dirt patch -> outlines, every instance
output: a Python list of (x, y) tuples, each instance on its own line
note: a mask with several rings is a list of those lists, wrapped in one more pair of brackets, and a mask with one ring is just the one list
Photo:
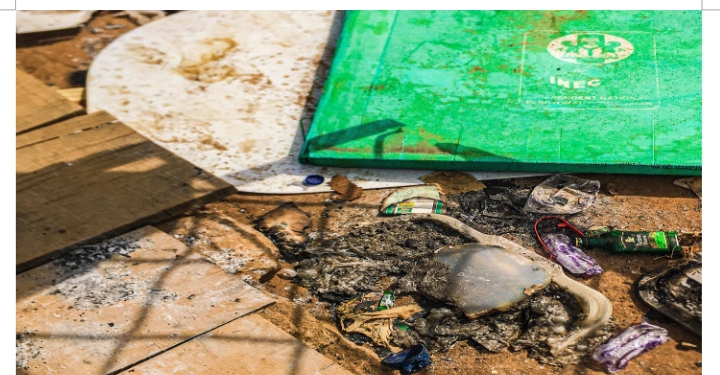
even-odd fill
[(245, 74), (241, 75), (241, 81), (245, 83), (248, 83), (253, 85), (257, 85), (261, 83), (265, 77), (262, 73), (255, 73), (253, 74)]
[(278, 247), (280, 249), (288, 251), (303, 245), (307, 242), (308, 237), (303, 231), (312, 223), (308, 215), (291, 202), (285, 202), (277, 208), (262, 216), (258, 221), (257, 228), (271, 238)]
[(201, 144), (207, 145), (211, 145), (213, 147), (217, 150), (222, 151), (226, 151), (227, 147), (219, 143), (213, 139), (211, 138), (206, 138), (201, 141)]
[(237, 42), (230, 38), (212, 38), (202, 42), (197, 49), (203, 51), (198, 55), (189, 55), (184, 57), (177, 69), (177, 72), (188, 80), (201, 82), (212, 83), (221, 81), (230, 78), (239, 77), (234, 67), (222, 61), (230, 51), (237, 47)]
[(437, 171), (422, 177), (420, 179), (427, 184), (436, 184), (441, 194), (458, 194), (468, 192), (473, 192), (481, 190), (486, 187), (483, 183), (477, 180), (471, 175), (463, 172), (451, 171)]
[(330, 184), (331, 188), (337, 192), (340, 196), (339, 197), (340, 200), (351, 201), (360, 198), (362, 194), (363, 189), (350, 181), (344, 176), (337, 175), (332, 177)]
[(212, 213), (212, 214), (191, 216), (172, 219), (157, 226), (179, 240), (184, 242), (189, 248), (203, 255), (215, 264), (231, 274), (237, 274), (244, 280), (254, 284), (254, 281), (266, 278), (278, 270), (278, 263), (279, 251), (271, 241), (249, 225), (239, 222), (233, 218), (225, 215)]

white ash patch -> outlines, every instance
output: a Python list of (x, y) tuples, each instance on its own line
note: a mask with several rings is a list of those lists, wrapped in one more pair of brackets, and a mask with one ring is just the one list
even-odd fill
[(16, 335), (16, 368), (22, 368), (28, 371), (29, 367), (28, 368), (27, 364), (30, 359), (38, 357), (41, 353), (40, 349), (34, 342), (31, 338), (32, 333), (28, 332), (24, 332)]
[(76, 309), (83, 310), (93, 310), (100, 307), (111, 305), (118, 302), (130, 300), (142, 295), (143, 288), (139, 287), (135, 281), (122, 280), (130, 273), (115, 269), (107, 269), (102, 274), (96, 270), (92, 269), (68, 278), (57, 284), (51, 294), (58, 294), (69, 299), (74, 300), (73, 304)]
[(224, 248), (219, 251), (208, 252), (205, 256), (212, 262), (226, 271), (232, 274), (235, 274), (245, 267), (250, 262), (254, 261), (254, 258), (245, 256), (227, 248)]
[(200, 243), (204, 243), (207, 244), (211, 242), (204, 238), (205, 231), (199, 231), (193, 230), (186, 234), (177, 234), (173, 235), (173, 237), (184, 242), (188, 247), (196, 246)]
[(252, 276), (248, 275), (244, 275), (240, 276), (240, 278), (241, 280), (251, 285), (256, 284), (255, 281), (255, 280)]
[(305, 297), (295, 297), (293, 300), (294, 303), (298, 305), (302, 306), (310, 302), (311, 298)]
[(75, 308), (79, 310), (91, 310), (146, 296), (145, 307), (163, 301), (173, 300), (178, 297), (174, 292), (163, 289), (152, 289), (157, 281), (156, 279), (139, 278), (133, 277), (126, 264), (109, 267), (97, 267), (100, 262), (111, 257), (116, 254), (130, 258), (133, 251), (140, 247), (136, 240), (123, 238), (105, 241), (95, 245), (85, 246), (74, 250), (53, 262), (53, 268), (56, 274), (55, 288), (50, 294), (62, 296), (72, 301)]
[(98, 262), (109, 258), (116, 254), (130, 258), (130, 254), (140, 247), (137, 240), (129, 238), (117, 238), (104, 241), (97, 244), (84, 246), (78, 248), (71, 251), (53, 262), (59, 272), (58, 276), (62, 277), (76, 274), (79, 271), (84, 271), (90, 268)]

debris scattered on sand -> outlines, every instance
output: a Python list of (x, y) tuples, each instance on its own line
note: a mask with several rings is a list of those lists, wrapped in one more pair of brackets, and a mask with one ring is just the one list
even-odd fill
[(674, 181), (673, 183), (677, 186), (692, 190), (696, 194), (701, 201), (702, 199), (702, 177), (688, 177), (686, 178), (682, 178)]
[(267, 234), (280, 249), (289, 251), (296, 247), (303, 245), (307, 242), (308, 236), (304, 232), (312, 223), (309, 216), (292, 202), (285, 202), (277, 208), (269, 212), (260, 218), (257, 223), (257, 228), (262, 232)]
[(431, 353), (450, 349), (460, 340), (472, 340), (491, 351), (498, 352), (510, 348), (514, 350), (527, 349), (530, 356), (541, 362), (561, 365), (576, 363), (609, 336), (610, 326), (600, 329), (595, 336), (585, 338), (564, 351), (553, 356), (550, 352), (552, 344), (571, 334), (577, 328), (572, 324), (582, 316), (582, 309), (575, 297), (552, 282), (545, 288), (534, 290), (527, 299), (513, 305), (507, 311), (490, 314), (471, 320), (452, 303), (439, 301), (433, 294), (444, 295), (445, 289), (441, 279), (448, 271), (447, 266), (433, 259), (435, 251), (440, 248), (470, 242), (461, 234), (432, 221), (420, 219), (408, 222), (389, 220), (357, 228), (342, 236), (316, 240), (297, 255), (302, 258), (297, 269), (300, 283), (319, 297), (335, 305), (372, 292), (378, 293), (378, 302), (383, 290), (394, 290), (396, 296), (395, 307), (413, 305), (420, 306), (423, 310), (403, 321), (410, 329), (405, 330), (392, 324), (389, 342), (392, 346), (401, 347), (424, 344)]
[(330, 185), (333, 190), (334, 190), (340, 195), (338, 199), (340, 200), (349, 201), (355, 200), (361, 197), (363, 189), (350, 181), (345, 177), (340, 175), (336, 175), (331, 178)]
[(575, 176), (558, 174), (551, 177), (536, 186), (526, 203), (523, 210), (527, 212), (550, 214), (572, 214), (580, 212), (591, 206), (595, 203), (600, 186), (599, 181), (580, 178)]

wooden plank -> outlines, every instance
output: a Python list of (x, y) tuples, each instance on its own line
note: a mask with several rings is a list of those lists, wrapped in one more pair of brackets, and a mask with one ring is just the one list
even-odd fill
[[(24, 364), (25, 374), (105, 374), (123, 370), (150, 356), (155, 355), (274, 302), (271, 298), (192, 252), (182, 243), (156, 228), (148, 226), (106, 242), (109, 246), (94, 246), (74, 251), (50, 263), (16, 276), (16, 325), (19, 346), (18, 357)], [(119, 249), (128, 249), (124, 257)], [(97, 261), (104, 254), (110, 258)]]
[(16, 148), (26, 147), (26, 146), (56, 138), (84, 130), (89, 129), (109, 123), (119, 121), (105, 111), (100, 111), (88, 115), (75, 117), (68, 120), (53, 124), (23, 133), (16, 136)]
[(308, 347), (292, 336), (258, 315), (252, 314), (233, 321), (131, 368), (120, 374), (130, 375), (177, 374), (200, 375), (248, 375), (257, 374), (298, 375), (314, 374), (331, 375), (349, 375), (350, 373), (328, 358)]
[(20, 133), (26, 131), (82, 114), (85, 112), (83, 107), (66, 99), (64, 96), (23, 71), (16, 69), (16, 133)]
[(168, 219), (190, 204), (209, 199), (216, 195), (232, 193), (235, 189), (226, 182), (201, 170), (147, 139), (120, 122), (107, 125), (49, 140), (16, 150), (16, 180), (17, 218), (16, 231), (17, 239), (16, 266), (19, 271), (44, 263), (71, 247), (111, 237), (145, 225)]
[(68, 100), (75, 103), (81, 103), (85, 98), (85, 94), (86, 90), (85, 87), (74, 87), (76, 88), (71, 88), (58, 90), (58, 94), (59, 93)]

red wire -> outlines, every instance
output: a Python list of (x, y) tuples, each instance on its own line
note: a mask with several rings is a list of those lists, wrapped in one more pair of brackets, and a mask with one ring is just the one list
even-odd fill
[(549, 259), (551, 260), (554, 258), (550, 252), (548, 247), (542, 239), (538, 231), (538, 224), (542, 221), (548, 219), (556, 219), (561, 222), (556, 226), (559, 228), (568, 228), (570, 229), (581, 237), (585, 237), (583, 233), (573, 226), (563, 218), (556, 216), (545, 216), (538, 219), (534, 224), (534, 232), (538, 240), (543, 247), (547, 254), (549, 254)]

